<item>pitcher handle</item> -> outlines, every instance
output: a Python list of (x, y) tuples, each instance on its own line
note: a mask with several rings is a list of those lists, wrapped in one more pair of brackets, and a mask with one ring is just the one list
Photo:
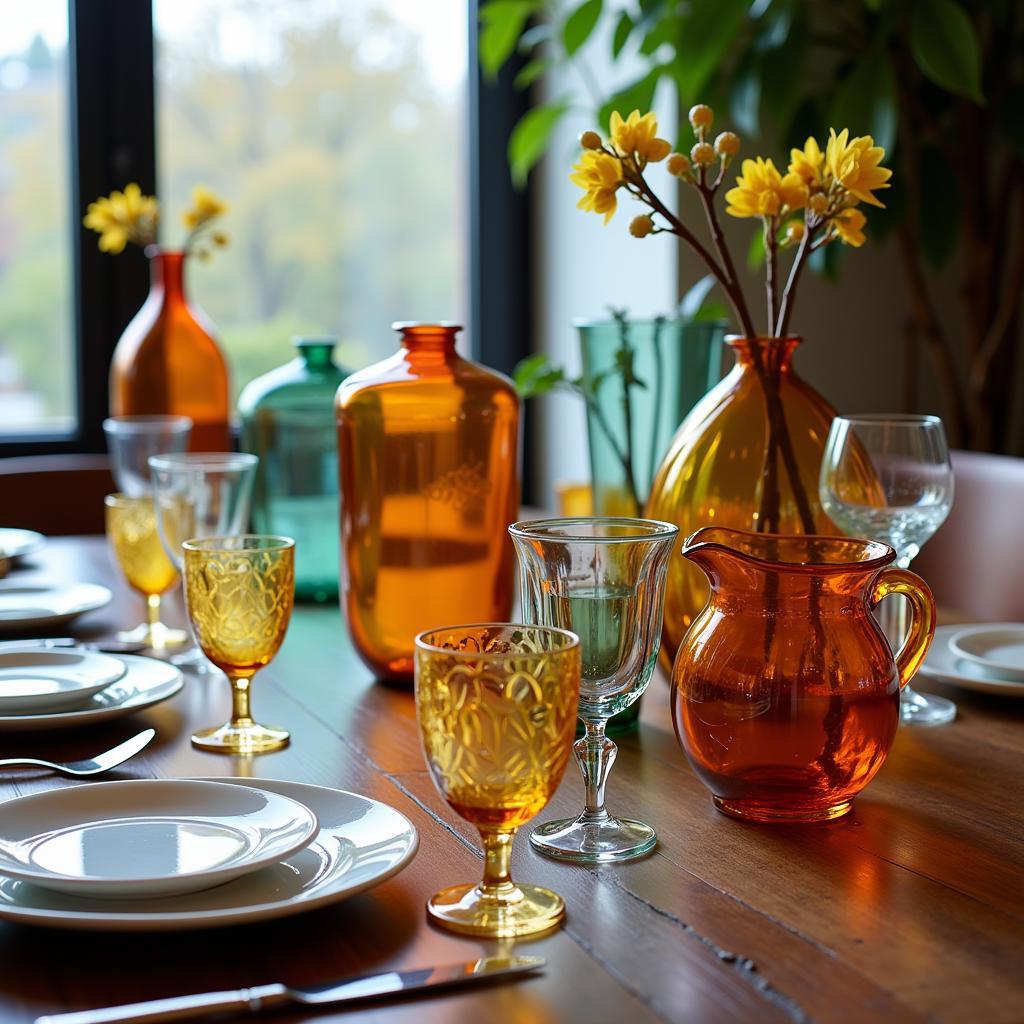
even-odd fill
[(932, 591), (921, 577), (905, 569), (890, 566), (882, 570), (877, 577), (871, 592), (870, 603), (872, 610), (886, 597), (897, 594), (905, 596), (911, 603), (912, 616), (908, 635), (895, 658), (901, 689), (912, 679), (925, 657), (934, 636), (936, 612)]

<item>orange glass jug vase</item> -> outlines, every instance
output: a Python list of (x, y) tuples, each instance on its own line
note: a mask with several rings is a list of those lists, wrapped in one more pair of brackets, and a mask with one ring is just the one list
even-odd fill
[(419, 632), (438, 625), (508, 620), (512, 607), (514, 554), (506, 527), (518, 517), (518, 463), (519, 399), (509, 379), (460, 357), (455, 348), (456, 325), (396, 324), (402, 343), (396, 355), (346, 378), (336, 396), (341, 504), (341, 602), (357, 652), (378, 677), (412, 682), (415, 637)]
[[(725, 339), (735, 353), (735, 367), (690, 411), (677, 432), (653, 482), (645, 513), (648, 518), (675, 523), (684, 537), (704, 526), (721, 526), (783, 534), (833, 535), (839, 532), (820, 507), (817, 486), (820, 464), (835, 409), (792, 370), (792, 353), (801, 340), (795, 337), (751, 339), (733, 336)], [(662, 660), (667, 670), (684, 634), (707, 600), (709, 590), (704, 575), (677, 552), (670, 564), (663, 627)], [(869, 458), (864, 458), (864, 484), (867, 491), (875, 479)]]
[[(781, 536), (707, 527), (689, 537), (682, 553), (711, 582), (711, 597), (680, 644), (672, 675), (672, 708), (677, 737), (698, 777), (709, 789), (719, 810), (753, 821), (811, 822), (835, 818), (850, 810), (852, 800), (879, 771), (893, 742), (899, 718), (899, 691), (914, 675), (932, 642), (935, 610), (930, 588), (915, 574), (892, 566), (895, 550), (877, 542), (821, 536)], [(908, 598), (913, 612), (908, 638), (895, 658), (871, 611), (882, 599), (897, 593)]]
[(148, 247), (152, 285), (146, 301), (124, 331), (115, 349), (110, 374), (110, 415), (171, 414), (188, 416), (193, 422), (189, 448), (193, 451), (229, 451), (229, 380), (226, 362), (204, 313), (189, 302), (184, 289), (185, 253)]

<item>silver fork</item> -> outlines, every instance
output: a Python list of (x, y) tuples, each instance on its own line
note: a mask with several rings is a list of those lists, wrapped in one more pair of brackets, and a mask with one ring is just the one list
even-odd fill
[(97, 775), (120, 765), (146, 747), (155, 736), (155, 729), (149, 728), (111, 749), (86, 759), (67, 763), (58, 763), (36, 758), (18, 758), (0, 759), (0, 768), (26, 766), (45, 767), (67, 775), (76, 777)]

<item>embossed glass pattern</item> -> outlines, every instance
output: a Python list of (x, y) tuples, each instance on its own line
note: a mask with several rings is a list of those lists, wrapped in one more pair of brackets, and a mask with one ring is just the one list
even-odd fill
[(578, 817), (547, 822), (532, 830), (531, 844), (541, 852), (560, 859), (589, 863), (630, 860), (648, 853), (657, 842), (656, 832), (644, 822), (611, 816), (605, 807), (605, 787), (618, 747), (605, 733), (609, 718), (635, 704), (649, 684), (658, 657), (668, 564), (678, 531), (672, 524), (642, 519), (608, 517), (545, 520), (517, 523), (509, 528), (519, 557), (523, 616), (531, 622), (571, 630), (580, 638), (582, 663), (579, 714), (586, 732), (573, 746), (586, 787), (586, 807)]
[(513, 593), (513, 555), (505, 530), (518, 512), (518, 399), (510, 380), (460, 357), (454, 348), (458, 327), (440, 324), (399, 324), (403, 345), (393, 357), (348, 377), (339, 388), (336, 403), (341, 501), (341, 583), (343, 608), (356, 650), (379, 677), (411, 681), (413, 673), (413, 638), (423, 630), (443, 621), (507, 620), (511, 612)]
[(187, 638), (183, 631), (170, 629), (160, 621), (161, 596), (178, 582), (178, 571), (167, 555), (160, 541), (153, 499), (149, 496), (133, 497), (118, 493), (105, 497), (107, 534), (119, 565), (129, 584), (145, 598), (147, 607), (147, 621), (131, 631), (120, 633), (117, 637), (123, 641), (144, 643), (158, 652), (183, 644)]
[(267, 752), (287, 745), (290, 735), (282, 728), (257, 724), (251, 714), (250, 699), (253, 676), (274, 658), (284, 639), (292, 611), (294, 595), (294, 540), (282, 537), (245, 535), (188, 540), (185, 544), (185, 601), (195, 636), (208, 659), (228, 676), (232, 691), (232, 712), (230, 721), (222, 726), (197, 732), (190, 737), (195, 746), (212, 751), (243, 754)]
[(415, 679), (417, 708), (425, 757), (432, 778), (441, 795), (459, 815), (479, 828), (485, 851), (484, 878), (480, 884), (464, 884), (440, 891), (428, 900), (428, 913), (441, 925), (456, 932), (493, 937), (511, 937), (548, 930), (564, 917), (563, 899), (548, 889), (512, 883), (509, 867), (515, 829), (532, 819), (546, 804), (561, 780), (570, 752), (579, 694), (580, 658), (578, 638), (566, 631), (534, 626), (485, 624), (439, 628), (416, 637)]

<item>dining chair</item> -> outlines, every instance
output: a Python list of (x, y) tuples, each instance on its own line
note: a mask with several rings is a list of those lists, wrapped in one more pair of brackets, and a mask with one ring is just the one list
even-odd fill
[(1024, 459), (965, 451), (951, 452), (955, 483), (954, 501), (949, 517), (915, 559), (913, 567), (931, 586), (938, 606), (974, 619), (992, 621), (1024, 621)]
[(87, 534), (102, 534), (104, 530), (104, 497), (115, 490), (107, 456), (99, 454), (60, 454), (39, 456), (0, 458), (0, 526), (36, 530), (49, 536)]

